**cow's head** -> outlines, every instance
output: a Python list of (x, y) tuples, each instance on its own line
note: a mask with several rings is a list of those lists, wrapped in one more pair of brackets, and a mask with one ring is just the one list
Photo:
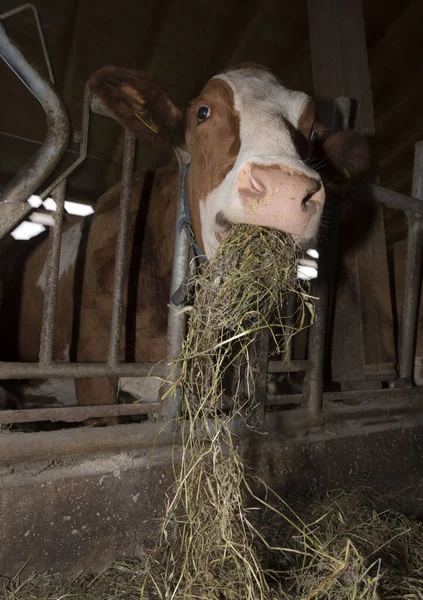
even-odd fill
[[(106, 66), (91, 77), (91, 88), (105, 103), (120, 123), (135, 132), (138, 137), (169, 141), (174, 146), (183, 146), (191, 155), (187, 184), (188, 199), (195, 234), (198, 242), (208, 256), (212, 256), (232, 223), (244, 223), (274, 227), (290, 234), (302, 245), (313, 239), (317, 231), (325, 200), (325, 191), (320, 175), (309, 166), (313, 143), (321, 131), (315, 120), (315, 107), (305, 93), (289, 90), (282, 86), (270, 72), (259, 66), (241, 66), (211, 78), (186, 111), (178, 109), (163, 90), (144, 72)], [(348, 166), (350, 150), (361, 156), (363, 151), (356, 137), (351, 145), (351, 138), (338, 133), (334, 144), (327, 141), (332, 161), (341, 169)]]

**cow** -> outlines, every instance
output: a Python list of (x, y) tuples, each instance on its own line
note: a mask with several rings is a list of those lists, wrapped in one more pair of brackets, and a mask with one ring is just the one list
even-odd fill
[[(325, 203), (325, 186), (321, 174), (312, 166), (313, 147), (326, 153), (327, 161), (338, 173), (356, 174), (368, 167), (368, 145), (362, 138), (350, 131), (330, 134), (316, 122), (316, 111), (312, 99), (303, 92), (289, 90), (266, 68), (253, 64), (244, 64), (229, 69), (211, 78), (200, 93), (185, 110), (179, 108), (149, 74), (142, 71), (107, 66), (90, 77), (90, 88), (103, 102), (117, 121), (141, 139), (166, 147), (183, 149), (189, 158), (185, 190), (196, 247), (208, 258), (213, 257), (233, 223), (243, 223), (272, 227), (291, 235), (300, 247), (307, 248), (316, 237)], [(135, 173), (131, 200), (123, 326), (121, 337), (121, 358), (144, 362), (159, 362), (167, 355), (167, 323), (179, 177), (177, 165), (173, 163), (155, 172), (153, 181), (147, 181), (145, 173)], [(64, 228), (60, 264), (55, 342), (55, 360), (97, 362), (107, 361), (120, 190), (120, 183), (99, 198), (89, 225), (73, 224)], [(43, 241), (27, 256), (19, 272), (19, 298), (9, 295), (18, 319), (16, 360), (36, 362), (38, 355), (45, 282), (47, 241)], [(75, 380), (77, 400), (80, 405), (111, 404), (117, 401), (119, 381), (113, 377)], [(128, 319), (129, 304), (135, 312), (134, 320)], [(81, 251), (83, 255), (83, 269), (78, 267)], [(145, 191), (147, 183), (151, 187), (148, 200)], [(75, 326), (76, 311), (80, 319)]]

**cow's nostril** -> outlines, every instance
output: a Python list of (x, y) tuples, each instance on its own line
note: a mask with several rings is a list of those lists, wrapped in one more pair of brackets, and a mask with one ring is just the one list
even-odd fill
[(265, 186), (257, 179), (250, 175), (251, 186), (253, 190), (259, 193), (264, 193), (266, 190)]
[(321, 182), (317, 181), (316, 180), (313, 184), (312, 189), (308, 189), (307, 192), (302, 201), (302, 206), (305, 207), (308, 203), (322, 187)]
[(308, 192), (306, 196), (303, 198), (302, 202), (302, 206), (305, 207), (314, 195), (315, 193), (315, 191), (311, 192)]

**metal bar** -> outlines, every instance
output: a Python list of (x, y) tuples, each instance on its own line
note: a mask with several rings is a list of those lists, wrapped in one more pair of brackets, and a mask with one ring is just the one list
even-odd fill
[(79, 157), (44, 190), (40, 193), (40, 197), (43, 199), (47, 197), (63, 180), (68, 178), (75, 170), (84, 161), (87, 156), (90, 118), (90, 103), (91, 93), (88, 84), (86, 84), (84, 92), (81, 129), (81, 140), (79, 152)]
[[(370, 390), (360, 390), (329, 392), (323, 392), (323, 402), (360, 402), (364, 400), (371, 402), (380, 399), (398, 399), (402, 397), (412, 397), (417, 399), (423, 397), (423, 389), (415, 387), (405, 390), (398, 390), (393, 388)], [(279, 405), (299, 403), (303, 394), (283, 394), (285, 395), (275, 396), (267, 402), (268, 406), (277, 406)]]
[[(170, 430), (169, 426), (165, 429), (162, 421), (149, 423), (112, 426), (103, 428), (84, 427), (60, 430), (60, 437), (56, 431), (39, 433), (23, 433), (17, 432), (7, 436), (7, 441), (0, 445), (0, 464), (10, 466), (11, 464), (44, 459), (56, 459), (60, 457), (124, 451), (143, 448), (155, 448), (157, 452), (162, 448), (175, 448), (181, 438)], [(341, 405), (335, 405), (327, 410), (326, 423), (347, 421), (357, 419), (377, 419), (386, 421), (390, 418), (402, 417), (402, 426), (404, 427), (404, 416), (413, 414), (413, 426), (419, 426), (422, 420), (423, 404), (415, 394), (411, 394), (412, 388), (400, 391), (394, 390), (396, 397), (392, 396), (388, 402), (385, 398), (380, 403), (356, 407)], [(288, 411), (267, 413), (265, 426), (267, 430), (281, 431), (285, 429), (295, 429), (297, 433), (296, 441), (305, 441), (304, 437), (298, 435), (298, 429), (307, 424), (308, 414), (305, 410)], [(334, 433), (318, 429), (315, 434), (321, 439), (325, 439), (325, 435), (332, 438)], [(307, 440), (312, 439), (313, 431), (307, 433)], [(363, 426), (371, 426), (372, 422), (364, 423)]]
[(323, 376), (325, 353), (326, 330), (327, 328), (330, 290), (329, 282), (322, 281), (322, 273), (314, 285), (313, 293), (318, 299), (315, 305), (314, 323), (310, 330), (308, 355), (309, 357), (310, 366), (306, 374), (304, 385), (304, 396), (306, 400), (307, 409), (315, 425), (319, 424), (323, 421), (322, 410)]
[(0, 201), (0, 239), (16, 226), (33, 208), (28, 203), (8, 203)]
[(0, 424), (26, 423), (44, 421), (82, 422), (87, 419), (99, 417), (122, 416), (129, 416), (141, 414), (160, 414), (163, 406), (160, 402), (148, 403), (142, 403), (86, 406), (82, 407), (77, 406), (73, 407), (12, 410), (8, 410), (0, 411)]
[(116, 259), (115, 263), (111, 326), (110, 330), (109, 361), (113, 366), (119, 364), (121, 326), (123, 310), (123, 299), (129, 230), (130, 218), (130, 208), (132, 195), (133, 175), (135, 156), (136, 140), (134, 135), (126, 130), (125, 137), (120, 202), (120, 206), (117, 241), (116, 246)]
[(369, 197), (376, 202), (383, 204), (390, 208), (400, 210), (407, 212), (414, 212), (423, 216), (423, 202), (416, 197), (411, 197), (383, 187), (375, 184), (366, 184), (351, 185), (351, 188), (357, 196)]
[(14, 9), (12, 9), (0, 15), (0, 20), (4, 20), (11, 17), (16, 15), (26, 10), (32, 10), (34, 17), (41, 44), (46, 65), (51, 83), (54, 85), (55, 81), (53, 72), (44, 36), (42, 28), (37, 9), (34, 5), (30, 3), (26, 3)]
[[(383, 390), (388, 396), (370, 403), (371, 397), (361, 398), (361, 400), (369, 400), (368, 404), (362, 402), (355, 405), (351, 405), (334, 403), (329, 406), (324, 407), (323, 412), (325, 426), (341, 422), (354, 421), (356, 427), (360, 425), (360, 429), (375, 423), (385, 423), (385, 427), (389, 423), (405, 416), (414, 416), (413, 421), (417, 419), (414, 415), (423, 415), (423, 404), (421, 400), (421, 394), (409, 394), (412, 388), (402, 390)], [(275, 411), (266, 413), (265, 426), (267, 431), (295, 430), (298, 434), (298, 429), (313, 427), (309, 412), (303, 409), (297, 409), (288, 411)], [(317, 435), (322, 435), (322, 428), (315, 430)], [(394, 394), (387, 394), (388, 391), (394, 392)]]
[[(186, 228), (179, 225), (184, 216), (184, 189), (185, 167), (189, 159), (182, 150), (177, 149), (175, 153), (177, 157), (179, 166), (179, 189), (175, 228), (175, 236), (173, 256), (173, 264), (171, 286), (171, 296), (176, 292), (184, 280), (189, 268), (188, 264), (190, 243)], [(186, 331), (187, 319), (186, 312), (179, 310), (170, 303), (168, 317), (169, 359), (175, 361), (179, 357)], [(181, 414), (181, 391), (175, 384), (179, 379), (180, 367), (177, 362), (171, 362), (168, 375), (171, 388), (171, 392), (168, 397), (166, 411), (168, 419), (172, 421)]]
[(47, 133), (43, 145), (30, 160), (20, 170), (10, 183), (6, 185), (2, 195), (2, 200), (9, 202), (25, 202), (30, 197), (52, 172), (59, 162), (66, 150), (69, 138), (69, 121), (64, 104), (50, 83), (41, 76), (36, 70), (25, 58), (16, 46), (10, 41), (2, 24), (0, 22), (0, 56), (16, 74), (40, 103), (45, 111), (47, 123)]
[(168, 374), (169, 368), (167, 364), (163, 363), (121, 363), (117, 364), (99, 363), (55, 363), (44, 365), (35, 363), (0, 362), (0, 379), (26, 379), (30, 378), (41, 379), (47, 379), (51, 377), (62, 378), (117, 377), (141, 377), (154, 376), (166, 378)]
[(54, 197), (57, 206), (56, 208), (54, 226), (50, 229), (47, 260), (43, 313), (39, 357), (39, 361), (42, 366), (51, 364), (53, 359), (54, 343), (54, 338), (56, 322), (56, 310), (58, 279), (60, 260), (61, 241), (66, 187), (66, 179), (59, 184), (54, 193)]
[[(423, 240), (423, 215), (407, 212), (407, 218), (408, 222), (407, 251), (400, 331), (399, 338), (399, 376), (406, 385), (412, 385), (416, 336), (421, 284), (421, 275)], [(412, 189), (412, 195), (423, 202), (423, 140), (415, 145), (415, 150)]]
[(283, 354), (283, 364), (289, 363), (293, 362), (292, 361), (293, 339), (292, 334), (294, 326), (294, 321), (296, 314), (296, 302), (297, 300), (295, 292), (288, 295), (287, 304), (285, 309), (287, 316), (284, 323), (284, 336), (285, 350)]
[[(328, 232), (326, 244), (322, 245), (320, 252), (319, 269), (319, 276), (312, 289), (313, 296), (318, 298), (315, 305), (314, 322), (310, 330), (308, 354), (309, 367), (306, 372), (302, 397), (306, 402), (306, 407), (311, 422), (316, 425), (323, 423), (323, 415), (322, 410), (323, 398), (324, 373), (327, 350), (326, 340), (329, 323), (329, 316), (333, 298), (336, 267), (336, 260), (338, 244), (338, 227), (339, 217), (338, 206), (336, 202), (328, 202), (325, 208), (331, 222)], [(334, 101), (332, 108), (332, 125), (340, 129), (348, 125), (351, 105), (341, 99), (339, 102)]]

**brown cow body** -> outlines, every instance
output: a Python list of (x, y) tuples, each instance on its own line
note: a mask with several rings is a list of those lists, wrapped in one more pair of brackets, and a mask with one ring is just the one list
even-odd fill
[[(241, 222), (274, 227), (293, 235), (299, 244), (308, 243), (316, 235), (324, 202), (324, 190), (320, 176), (304, 162), (316, 131), (314, 107), (305, 93), (288, 91), (266, 70), (255, 67), (241, 67), (211, 79), (185, 113), (176, 108), (165, 93), (144, 73), (108, 67), (95, 74), (91, 80), (92, 90), (101, 97), (121, 124), (133, 130), (138, 137), (164, 140), (176, 147), (183, 147), (191, 156), (186, 189), (194, 234), (199, 245), (209, 257), (213, 255), (231, 224)], [(132, 195), (123, 324), (121, 338), (121, 360), (156, 362), (166, 357), (167, 348), (166, 331), (178, 188), (178, 169), (176, 165), (156, 172), (149, 202), (144, 199), (144, 174), (135, 177)], [(64, 227), (58, 294), (55, 360), (75, 359), (85, 362), (106, 361), (108, 352), (119, 203), (119, 185), (100, 197), (86, 239), (79, 224)], [(46, 241), (27, 257), (23, 271), (19, 274), (21, 287), (17, 360), (36, 361), (38, 356), (44, 286)], [(119, 382), (115, 379), (78, 379), (76, 385), (78, 404), (103, 404), (116, 402)], [(81, 272), (79, 244), (87, 244)], [(357, 139), (353, 144), (357, 155)]]
[[(130, 214), (130, 230), (128, 242), (128, 258), (126, 270), (120, 359), (138, 362), (158, 362), (166, 356), (167, 344), (167, 320), (175, 226), (178, 168), (176, 164), (159, 170), (155, 173), (148, 208), (141, 205), (145, 181), (145, 173), (137, 173), (134, 178)], [(74, 357), (80, 362), (102, 362), (107, 360), (109, 341), (114, 272), (114, 260), (118, 228), (120, 184), (101, 196), (96, 204), (95, 217), (88, 229), (84, 243), (88, 260), (84, 261), (82, 270), (77, 258), (83, 235), (83, 224), (65, 225), (63, 232), (59, 278), (54, 357), (58, 361), (68, 361)], [(27, 256), (21, 276), (21, 289), (19, 315), (18, 342), (15, 356), (7, 357), (25, 362), (38, 362), (46, 270), (47, 239)], [(83, 404), (103, 403), (105, 398), (118, 395), (118, 381), (106, 379), (81, 379), (75, 381), (78, 403)], [(35, 381), (28, 388), (17, 383), (15, 387), (21, 394), (25, 392), (30, 396), (40, 396), (71, 403), (75, 397), (72, 381), (59, 381), (54, 384), (37, 386)], [(135, 308), (130, 329), (127, 333), (127, 302)], [(141, 220), (144, 231), (135, 231)], [(10, 313), (16, 310), (14, 298)], [(82, 281), (74, 280), (82, 275)]]

